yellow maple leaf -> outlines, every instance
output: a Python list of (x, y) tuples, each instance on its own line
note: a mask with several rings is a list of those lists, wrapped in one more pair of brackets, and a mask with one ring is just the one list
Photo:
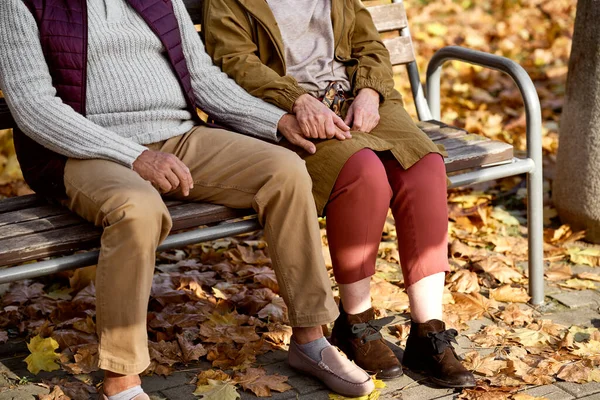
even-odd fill
[(59, 346), (56, 340), (52, 338), (43, 338), (38, 335), (31, 339), (31, 341), (26, 345), (31, 353), (25, 360), (28, 371), (34, 374), (38, 374), (41, 370), (51, 372), (59, 369), (60, 367), (55, 361), (59, 359), (59, 354), (55, 353), (55, 351)]
[(207, 379), (207, 384), (203, 385), (198, 385), (195, 391), (194, 390), (194, 395), (199, 396), (204, 400), (236, 400), (241, 398), (240, 394), (237, 391), (236, 387), (231, 383), (227, 381), (222, 381), (210, 379)]

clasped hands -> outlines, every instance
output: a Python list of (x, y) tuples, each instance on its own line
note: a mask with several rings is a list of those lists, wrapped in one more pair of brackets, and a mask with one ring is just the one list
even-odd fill
[[(332, 139), (345, 140), (351, 138), (350, 130), (368, 132), (377, 126), (379, 119), (379, 94), (374, 90), (366, 88), (361, 89), (349, 108), (344, 121), (317, 99), (307, 94), (300, 96), (295, 103), (293, 110), (295, 115), (289, 114), (284, 115), (279, 122), (278, 129), (289, 142), (304, 149), (312, 155), (316, 152), (316, 145), (308, 139)], [(184, 196), (188, 196), (193, 186), (193, 179), (189, 168), (175, 155), (158, 151), (146, 150), (133, 162), (133, 169), (144, 179), (148, 181), (158, 190), (162, 193), (168, 193), (179, 188)]]
[(284, 137), (292, 144), (302, 148), (311, 154), (316, 153), (316, 145), (308, 139), (332, 139), (345, 140), (351, 138), (350, 130), (359, 131), (368, 133), (377, 126), (380, 118), (379, 113), (379, 93), (369, 88), (363, 88), (358, 93), (348, 110), (344, 121), (319, 100), (308, 94), (301, 95), (295, 102), (292, 110), (294, 114), (286, 114), (280, 121), (278, 128)]

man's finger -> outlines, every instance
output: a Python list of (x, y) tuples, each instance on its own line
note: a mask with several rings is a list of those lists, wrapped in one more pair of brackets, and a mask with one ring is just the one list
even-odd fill
[(316, 146), (311, 142), (301, 137), (297, 137), (293, 144), (302, 148), (311, 154), (315, 154), (316, 150)]
[(186, 178), (187, 184), (190, 190), (193, 189), (194, 184), (193, 182), (193, 178), (190, 170), (185, 163), (178, 158), (177, 159), (178, 163), (181, 169), (183, 174)]
[(167, 191), (171, 191), (177, 189), (181, 184), (181, 180), (173, 170), (166, 170), (164, 174), (165, 179), (169, 182), (171, 188)]
[(171, 170), (174, 175), (178, 178), (179, 182), (179, 186), (184, 196), (188, 196), (189, 195), (190, 187), (189, 179), (185, 170), (184, 170), (178, 162), (177, 164), (173, 166)]
[(154, 183), (156, 188), (158, 189), (160, 193), (166, 193), (170, 192), (173, 188), (172, 185), (166, 177), (162, 177), (162, 178), (157, 179), (155, 183)]

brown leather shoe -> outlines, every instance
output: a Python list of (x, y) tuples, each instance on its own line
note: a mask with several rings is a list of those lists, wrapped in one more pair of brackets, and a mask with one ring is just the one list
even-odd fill
[(384, 341), (379, 330), (392, 321), (393, 317), (375, 320), (373, 307), (357, 315), (347, 314), (340, 302), (340, 315), (334, 324), (330, 341), (334, 345), (340, 348), (351, 360), (371, 374), (376, 374), (376, 379), (389, 380), (403, 375), (401, 364), (393, 352)]
[(299, 349), (293, 338), (291, 338), (288, 355), (288, 362), (291, 367), (317, 378), (333, 391), (347, 397), (359, 397), (369, 395), (374, 389), (374, 383), (371, 377), (363, 370), (340, 353), (339, 350), (332, 346), (325, 347), (321, 353), (322, 360), (318, 363), (306, 355)]
[(465, 368), (461, 363), (451, 343), (457, 343), (455, 337), (459, 334), (455, 329), (446, 330), (444, 322), (435, 319), (420, 324), (412, 322), (402, 362), (406, 367), (414, 371), (422, 372), (429, 376), (433, 382), (443, 387), (458, 388), (472, 387), (476, 386), (475, 379), (472, 373)]

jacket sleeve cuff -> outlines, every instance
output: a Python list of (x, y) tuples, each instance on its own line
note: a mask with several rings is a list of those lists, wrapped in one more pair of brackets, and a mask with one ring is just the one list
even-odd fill
[(353, 89), (353, 95), (356, 96), (361, 89), (365, 88), (369, 88), (379, 92), (382, 103), (389, 95), (389, 87), (383, 81), (371, 78), (366, 78), (358, 76), (355, 81)]
[(309, 93), (304, 89), (298, 85), (294, 85), (289, 87), (281, 96), (281, 101), (279, 105), (280, 107), (289, 113), (293, 113), (293, 107), (297, 99), (302, 95)]

